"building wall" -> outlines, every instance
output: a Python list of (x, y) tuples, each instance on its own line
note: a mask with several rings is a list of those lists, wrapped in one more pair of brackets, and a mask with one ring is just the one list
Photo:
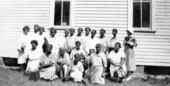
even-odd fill
[(99, 30), (103, 28), (106, 29), (107, 36), (113, 36), (111, 35), (111, 31), (113, 28), (117, 28), (119, 30), (119, 34), (120, 36), (124, 35), (121, 33), (124, 32), (127, 28), (128, 22), (127, 22), (128, 17), (127, 13), (128, 9), (128, 0), (75, 0), (74, 3), (74, 12), (75, 10), (74, 17), (74, 25), (76, 28), (81, 27), (85, 28), (86, 27), (91, 27), (92, 29), (96, 29), (98, 32), (99, 34)]
[(0, 0), (0, 56), (9, 57), (17, 57), (17, 40), (20, 33), (21, 35), (23, 26), (28, 25), (29, 25), (32, 30), (34, 24), (38, 24), (44, 26), (44, 27), (48, 27), (49, 23), (49, 16), (50, 0)]
[(166, 66), (170, 66), (170, 1), (168, 0), (154, 0), (155, 2), (154, 6), (155, 14), (154, 13), (155, 19), (155, 28), (154, 28), (156, 32), (154, 33), (135, 33), (136, 39), (137, 37), (138, 45), (139, 45), (136, 49), (136, 60), (138, 63), (139, 64), (144, 65), (157, 65)]

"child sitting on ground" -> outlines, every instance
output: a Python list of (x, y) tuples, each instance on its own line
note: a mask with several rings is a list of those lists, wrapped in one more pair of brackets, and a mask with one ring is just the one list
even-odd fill
[(84, 70), (83, 65), (80, 61), (80, 55), (79, 54), (75, 54), (75, 56), (74, 54), (75, 60), (72, 62), (70, 68), (71, 66), (70, 71), (70, 78), (73, 79), (74, 82), (81, 82), (83, 79), (82, 75), (83, 77), (83, 72)]

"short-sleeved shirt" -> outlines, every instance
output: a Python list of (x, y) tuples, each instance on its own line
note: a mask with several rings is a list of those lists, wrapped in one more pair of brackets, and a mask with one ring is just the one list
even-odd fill
[(102, 46), (102, 51), (105, 52), (106, 51), (107, 43), (107, 38), (105, 37), (101, 38), (99, 38), (99, 42)]
[(67, 48), (69, 48), (73, 49), (75, 47), (76, 37), (75, 35), (71, 36), (68, 36), (66, 39), (66, 44)]
[(109, 59), (113, 61), (115, 65), (120, 65), (121, 59), (121, 58), (125, 58), (125, 54), (123, 50), (124, 49), (119, 49), (119, 50), (116, 54), (114, 50), (109, 53), (108, 58)]
[(121, 42), (119, 41), (119, 37), (117, 35), (114, 39), (113, 37), (109, 39), (108, 38), (107, 45), (107, 46), (112, 47), (114, 47), (117, 42)]
[(37, 71), (39, 66), (40, 58), (42, 54), (41, 54), (40, 50), (36, 49), (37, 50), (32, 51), (34, 50), (30, 50), (28, 54), (29, 62), (28, 60), (27, 69), (25, 70), (32, 71)]
[(90, 64), (92, 64), (92, 66), (97, 67), (98, 67), (102, 66), (107, 67), (107, 63), (106, 56), (103, 52), (98, 53), (100, 54), (92, 54), (90, 58)]

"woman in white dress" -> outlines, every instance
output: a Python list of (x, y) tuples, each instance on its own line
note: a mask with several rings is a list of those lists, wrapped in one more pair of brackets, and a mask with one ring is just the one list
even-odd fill
[(20, 35), (18, 39), (18, 53), (19, 51), (18, 64), (22, 65), (21, 66), (21, 71), (24, 71), (26, 68), (26, 59), (28, 55), (28, 52), (30, 48), (30, 43), (29, 36), (30, 38), (29, 33), (30, 29), (29, 26), (24, 26), (23, 30), (23, 34)]
[(98, 44), (96, 46), (96, 53), (91, 55), (90, 62), (90, 68), (91, 66), (90, 71), (90, 79), (91, 83), (96, 84), (105, 84), (105, 68), (107, 67), (107, 63), (106, 56), (103, 51), (102, 53), (101, 50), (101, 46), (102, 45)]
[(40, 56), (43, 54), (40, 54), (40, 50), (37, 49), (38, 42), (36, 41), (38, 40), (32, 40), (31, 43), (32, 47), (28, 54), (28, 60), (29, 58), (26, 71), (30, 72), (34, 72), (38, 71), (40, 59)]

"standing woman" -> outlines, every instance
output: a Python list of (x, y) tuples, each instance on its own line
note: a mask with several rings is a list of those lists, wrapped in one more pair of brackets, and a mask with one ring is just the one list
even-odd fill
[(44, 34), (45, 30), (44, 27), (40, 27), (39, 30), (38, 40), (39, 46), (38, 47), (42, 52), (43, 54), (43, 44), (45, 43), (46, 37), (45, 32)]
[(30, 29), (29, 26), (24, 26), (23, 30), (23, 34), (20, 35), (18, 39), (18, 45), (19, 43), (18, 48), (19, 55), (18, 60), (18, 64), (22, 65), (21, 66), (21, 71), (24, 71), (26, 68), (26, 60), (28, 52), (28, 51), (30, 47), (29, 44), (30, 46), (30, 41), (28, 40), (29, 38), (29, 33)]
[(128, 80), (132, 79), (128, 76), (132, 75), (132, 74), (136, 69), (135, 59), (134, 56), (134, 52), (133, 48), (137, 46), (136, 39), (132, 36), (134, 35), (132, 35), (134, 31), (132, 30), (128, 30), (126, 31), (127, 33), (127, 38), (126, 36), (123, 43), (125, 47), (126, 64), (127, 70), (127, 80)]
[(91, 68), (90, 69), (90, 79), (91, 83), (96, 84), (105, 84), (105, 78), (104, 80), (105, 76), (105, 69), (107, 66), (106, 55), (102, 52), (101, 51), (101, 46), (102, 45), (98, 44), (96, 46), (96, 53), (91, 55), (90, 62), (90, 64), (89, 64)]

